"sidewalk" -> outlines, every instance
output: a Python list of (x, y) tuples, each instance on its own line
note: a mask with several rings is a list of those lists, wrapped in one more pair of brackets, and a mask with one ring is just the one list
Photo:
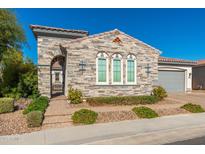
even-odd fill
[[(205, 117), (205, 113), (198, 114), (193, 114), (179, 115), (163, 117), (152, 119), (135, 120), (129, 121), (124, 121), (112, 123), (106, 123), (90, 125), (82, 126), (78, 126), (62, 128), (46, 130), (21, 135), (5, 136), (0, 136), (0, 144), (162, 144), (170, 142), (178, 141), (184, 137), (197, 137), (202, 136), (205, 132), (205, 123), (204, 125)], [(160, 137), (166, 137), (161, 140), (165, 142), (157, 142), (160, 141)], [(129, 142), (132, 141), (136, 141), (136, 138), (138, 142)], [(123, 138), (127, 138), (126, 140), (122, 140)], [(121, 142), (118, 141), (121, 139)]]

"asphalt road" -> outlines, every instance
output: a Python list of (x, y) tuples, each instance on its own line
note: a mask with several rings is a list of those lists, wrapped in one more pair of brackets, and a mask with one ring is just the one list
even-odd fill
[(200, 137), (187, 140), (174, 142), (172, 143), (166, 144), (169, 145), (205, 145), (205, 136), (201, 137)]

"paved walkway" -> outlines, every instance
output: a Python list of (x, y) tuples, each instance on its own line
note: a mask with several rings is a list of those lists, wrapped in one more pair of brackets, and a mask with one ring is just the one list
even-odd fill
[(52, 98), (47, 109), (45, 113), (45, 119), (44, 119), (42, 128), (44, 129), (48, 128), (57, 127), (62, 127), (72, 125), (71, 118), (71, 113), (70, 109), (69, 104), (66, 97), (64, 96), (57, 96), (59, 97)]
[(199, 114), (191, 114), (171, 116), (157, 118), (153, 119), (149, 119), (125, 121), (111, 123), (95, 124), (91, 125), (70, 127), (54, 129), (45, 130), (22, 135), (2, 136), (0, 138), (0, 144), (164, 144), (187, 139), (204, 136), (205, 132), (205, 123), (204, 125), (205, 117), (205, 113), (201, 113)]

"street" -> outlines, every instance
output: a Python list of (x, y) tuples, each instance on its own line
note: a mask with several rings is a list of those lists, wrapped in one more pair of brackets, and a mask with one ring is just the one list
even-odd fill
[(168, 145), (205, 145), (205, 136), (201, 137), (200, 137), (187, 140), (175, 142), (167, 144)]

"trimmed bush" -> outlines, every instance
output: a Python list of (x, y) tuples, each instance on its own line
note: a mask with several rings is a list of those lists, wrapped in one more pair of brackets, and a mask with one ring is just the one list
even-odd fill
[(40, 127), (42, 123), (43, 119), (43, 113), (40, 111), (33, 111), (27, 114), (27, 123), (28, 127)]
[(82, 92), (80, 90), (76, 89), (70, 88), (68, 92), (68, 99), (69, 99), (71, 104), (77, 104), (82, 103)]
[(147, 104), (153, 104), (158, 102), (158, 98), (154, 96), (113, 96), (109, 97), (99, 97), (87, 98), (87, 100), (86, 100), (90, 105), (95, 106), (105, 105), (109, 104), (116, 105), (130, 105)]
[(0, 98), (0, 113), (6, 113), (14, 111), (14, 99), (10, 98)]
[(167, 92), (166, 91), (163, 87), (159, 86), (159, 87), (154, 88), (152, 92), (152, 95), (156, 96), (159, 100), (163, 100), (166, 96), (167, 98)]
[(154, 118), (159, 116), (155, 111), (150, 108), (146, 107), (145, 107), (141, 106), (143, 107), (135, 107), (131, 110), (140, 118)]
[(90, 124), (91, 124), (95, 123), (98, 115), (97, 113), (91, 110), (86, 109), (82, 109), (78, 111), (77, 111), (72, 115), (72, 119), (74, 123)]
[(32, 103), (31, 102), (25, 110), (24, 108), (23, 114), (26, 114), (32, 111), (42, 111), (40, 112), (45, 113), (46, 108), (48, 107), (49, 99), (47, 97), (43, 96), (40, 96), (42, 97), (38, 97), (37, 99), (34, 99)]
[(200, 105), (189, 103), (186, 104), (182, 106), (181, 107), (181, 108), (193, 113), (198, 113), (205, 112), (205, 111)]

